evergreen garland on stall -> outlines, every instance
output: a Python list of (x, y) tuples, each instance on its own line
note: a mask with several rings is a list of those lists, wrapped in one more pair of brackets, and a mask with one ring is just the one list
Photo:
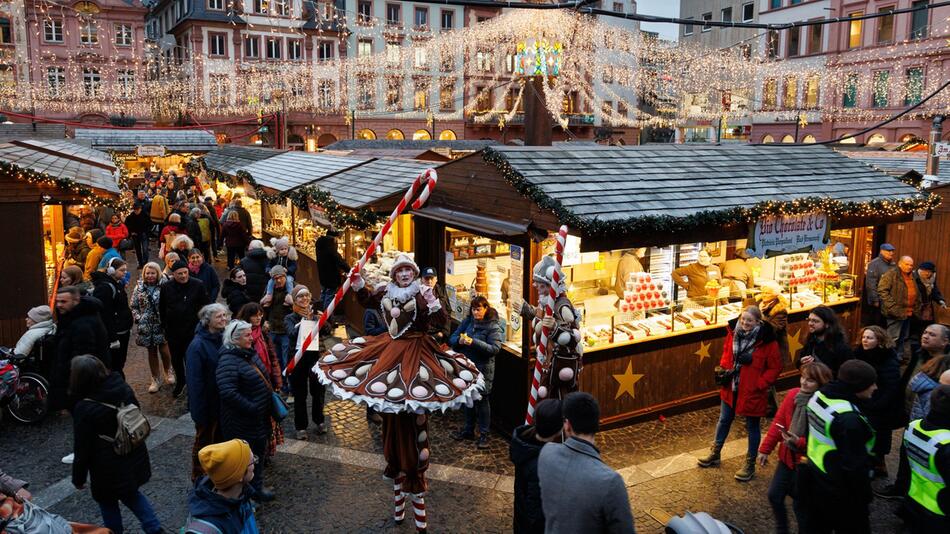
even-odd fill
[(83, 203), (92, 207), (107, 206), (117, 208), (118, 202), (110, 198), (102, 198), (91, 188), (77, 181), (70, 178), (50, 175), (44, 172), (37, 172), (29, 168), (19, 166), (4, 160), (0, 160), (0, 173), (8, 175), (20, 180), (24, 180), (31, 184), (55, 187), (83, 199)]
[(831, 220), (839, 220), (846, 217), (873, 217), (880, 214), (905, 215), (933, 209), (940, 204), (941, 197), (933, 193), (919, 192), (911, 198), (872, 200), (864, 202), (848, 202), (822, 197), (813, 196), (787, 201), (765, 201), (746, 207), (734, 207), (721, 210), (706, 210), (686, 216), (652, 215), (616, 220), (605, 220), (595, 217), (591, 219), (579, 216), (563, 205), (560, 200), (553, 198), (514, 169), (501, 153), (489, 147), (483, 150), (483, 159), (498, 168), (505, 180), (521, 194), (541, 208), (554, 214), (560, 223), (582, 231), (587, 235), (598, 236), (639, 233), (678, 233), (690, 231), (702, 227), (739, 225), (752, 223), (770, 216), (794, 215), (815, 212), (826, 213)]

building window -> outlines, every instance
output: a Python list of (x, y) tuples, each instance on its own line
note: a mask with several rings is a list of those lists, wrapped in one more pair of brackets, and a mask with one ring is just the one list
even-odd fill
[(492, 72), (492, 59), (491, 52), (484, 50), (480, 50), (476, 52), (475, 63), (475, 67), (477, 71), (482, 72)]
[(369, 110), (375, 108), (375, 79), (366, 77), (360, 77), (357, 82), (357, 92), (358, 100), (357, 105), (359, 110)]
[(386, 106), (388, 110), (394, 111), (402, 109), (402, 78), (396, 77), (389, 77), (387, 79)]
[(91, 21), (84, 21), (80, 27), (80, 42), (84, 45), (93, 45), (98, 44), (98, 35), (96, 22)]
[(281, 60), (281, 38), (266, 38), (266, 58), (273, 60)]
[[(862, 36), (863, 20), (851, 20), (849, 26), (849, 42), (848, 44), (849, 48), (856, 48), (862, 46)], [(863, 12), (853, 12), (849, 13), (849, 17), (858, 17), (863, 15)]]
[(287, 39), (288, 55), (288, 60), (299, 60), (303, 59), (302, 50), (302, 40), (298, 39)]
[(721, 9), (721, 22), (732, 22), (732, 7), (728, 7)]
[(457, 136), (453, 130), (443, 130), (439, 135), (439, 140), (444, 140), (449, 141), (456, 140)]
[(924, 71), (923, 67), (912, 67), (905, 70), (905, 96), (904, 101), (905, 105), (913, 105), (919, 103), (922, 99), (924, 79)]
[(100, 96), (102, 87), (101, 82), (101, 76), (98, 69), (90, 68), (85, 68), (82, 70), (83, 78), (83, 82), (84, 96), (94, 98)]
[(117, 71), (117, 78), (119, 93), (120, 98), (133, 98), (135, 91), (135, 74), (133, 70), (125, 69), (121, 69)]
[(613, 11), (617, 13), (624, 13), (624, 6), (622, 2), (614, 2), (613, 5)]
[(279, 16), (290, 16), (290, 6), (287, 0), (273, 0), (273, 14)]
[(868, 137), (867, 145), (878, 145), (886, 143), (886, 138), (883, 134), (875, 133)]
[(797, 109), (797, 92), (798, 88), (797, 83), (797, 77), (793, 76), (787, 76), (784, 80), (783, 109)]
[(50, 19), (45, 21), (44, 22), (44, 40), (48, 43), (63, 43), (63, 21), (60, 19)]
[(254, 13), (259, 14), (268, 14), (268, 10), (269, 0), (253, 0), (252, 8)]
[(320, 41), (318, 44), (317, 55), (318, 53), (317, 59), (321, 62), (331, 61), (334, 58), (333, 43), (332, 41)]
[(419, 80), (414, 81), (413, 108), (414, 110), (419, 111), (427, 110), (429, 106), (428, 100), (429, 96), (429, 87), (427, 81)]
[(765, 80), (763, 87), (762, 106), (765, 110), (775, 109), (777, 106), (777, 80), (773, 78), (770, 78)]
[(766, 50), (766, 58), (772, 59), (776, 58), (778, 53), (779, 39), (779, 35), (777, 30), (769, 30), (767, 35)]
[[(686, 36), (692, 35), (694, 32), (694, 28), (692, 24), (684, 24), (683, 27), (683, 35)], [(692, 20), (693, 18), (688, 16), (687, 20)]]
[(454, 97), (455, 91), (455, 79), (444, 79), (440, 82), (439, 105), (440, 111), (454, 111), (455, 107)]
[(325, 80), (319, 80), (317, 89), (318, 105), (321, 109), (331, 109), (335, 107), (334, 100), (334, 86), (332, 80)]
[(133, 43), (133, 27), (129, 24), (117, 24), (115, 27), (115, 44), (118, 46), (131, 46)]
[(208, 0), (207, 6), (209, 10), (224, 11), (224, 0)]
[(414, 25), (416, 29), (428, 29), (429, 22), (428, 21), (428, 8), (424, 8), (416, 7), (414, 10)]
[(801, 54), (800, 44), (801, 28), (799, 27), (795, 27), (788, 30), (788, 40), (787, 57), (795, 57)]
[(415, 131), (413, 135), (413, 140), (431, 140), (431, 136), (429, 131), (425, 129), (420, 129)]
[(444, 48), (440, 49), (440, 72), (450, 72), (454, 71), (455, 59), (452, 51)]
[(221, 33), (209, 33), (209, 56), (223, 57), (227, 57), (227, 34)]
[(911, 13), (911, 28), (910, 37), (913, 39), (921, 39), (927, 37), (928, 33), (928, 22), (930, 10), (925, 7), (929, 4), (929, 0), (913, 1), (910, 7), (917, 8), (921, 8)]
[(754, 2), (747, 2), (742, 5), (742, 22), (750, 22), (754, 20), (755, 16)]
[(872, 97), (872, 107), (879, 108), (888, 107), (888, 95), (889, 71), (875, 71), (873, 74)]
[(811, 134), (805, 135), (802, 141), (802, 143), (807, 144), (812, 144), (816, 142), (817, 141), (815, 136)]
[(782, 0), (769, 0), (769, 5), (770, 9), (777, 9), (781, 7), (782, 7)]
[(441, 13), (441, 28), (444, 30), (449, 30), (454, 28), (454, 11), (449, 11), (443, 10)]
[(704, 23), (702, 27), (702, 32), (707, 32), (711, 31), (712, 27), (706, 23), (713, 21), (712, 20), (712, 13), (705, 13), (701, 15), (701, 19)]
[(766, 134), (762, 139), (762, 143), (765, 144), (769, 144), (774, 143), (774, 137), (770, 134)]
[(386, 6), (386, 21), (388, 25), (398, 26), (401, 25), (401, 7), (399, 4), (387, 3)]
[(65, 89), (66, 78), (65, 67), (47, 67), (47, 92), (50, 97), (60, 97)]
[(817, 109), (819, 105), (820, 89), (820, 75), (812, 75), (807, 78), (805, 83), (804, 106), (807, 109)]
[(357, 139), (364, 140), (376, 140), (376, 135), (374, 131), (370, 129), (362, 129), (357, 132)]
[(823, 46), (823, 25), (817, 24), (808, 28), (808, 54), (817, 54), (821, 53)]
[(372, 19), (372, 2), (365, 0), (360, 0), (358, 3), (358, 22), (363, 24), (367, 24), (371, 23)]
[(401, 63), (401, 48), (399, 42), (387, 42), (385, 46), (387, 65), (392, 68), (398, 68)]
[(475, 111), (483, 113), (490, 110), (492, 103), (492, 97), (491, 90), (484, 87), (475, 87)]
[(372, 55), (372, 39), (360, 39), (358, 42), (357, 53), (357, 57), (360, 58), (368, 57)]
[(392, 129), (387, 132), (386, 137), (387, 140), (404, 140), (405, 138), (404, 134), (401, 130), (397, 129)]
[(260, 53), (259, 49), (260, 43), (260, 38), (257, 36), (247, 36), (244, 41), (245, 47), (245, 58), (257, 59), (260, 58)]
[(420, 70), (424, 70), (428, 69), (427, 49), (422, 48), (417, 48), (415, 51), (414, 63), (414, 67)]
[(894, 38), (894, 21), (895, 17), (893, 13), (894, 9), (894, 6), (891, 6), (879, 9), (878, 14), (887, 14), (878, 18), (878, 27), (877, 44), (887, 44), (893, 42)]
[(229, 76), (225, 74), (211, 74), (209, 77), (209, 102), (212, 107), (223, 107), (229, 103)]
[(5, 44), (13, 44), (11, 23), (9, 18), (0, 18), (0, 43)]
[(857, 102), (858, 74), (854, 73), (851, 73), (847, 76), (844, 89), (842, 106), (845, 108), (854, 108)]

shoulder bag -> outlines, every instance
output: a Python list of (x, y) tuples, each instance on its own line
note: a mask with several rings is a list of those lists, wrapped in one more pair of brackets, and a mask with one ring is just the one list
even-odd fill
[(264, 375), (258, 366), (252, 362), (249, 362), (264, 382), (271, 392), (272, 400), (272, 407), (271, 414), (273, 419), (279, 422), (286, 418), (289, 413), (289, 407), (282, 397), (278, 393), (274, 391), (269, 380)]

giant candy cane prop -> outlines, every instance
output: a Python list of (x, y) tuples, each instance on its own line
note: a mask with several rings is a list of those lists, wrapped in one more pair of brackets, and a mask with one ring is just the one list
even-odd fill
[[(548, 327), (542, 327), (540, 339), (536, 340), (536, 363), (533, 374), (528, 407), (527, 408), (525, 424), (533, 424), (535, 409), (539, 395), (540, 382), (542, 377), (542, 366), (547, 363), (548, 340), (550, 333)], [(552, 278), (552, 284), (549, 289), (549, 298), (544, 310), (544, 316), (553, 316), (553, 304), (558, 295), (558, 288), (561, 284), (559, 269), (563, 261), (563, 255), (567, 232), (567, 225), (562, 225), (559, 229), (556, 239), (556, 251), (555, 256), (557, 267), (554, 271)]]
[[(410, 203), (413, 209), (419, 209), (427, 200), (431, 192), (435, 188), (438, 178), (435, 169), (429, 168), (418, 175), (390, 216), (366, 250), (356, 265), (351, 269), (344, 282), (335, 295), (333, 300), (321, 316), (316, 326), (305, 338), (299, 351), (295, 353), (294, 357), (288, 364), (285, 370), (285, 375), (290, 375), (304, 354), (318, 337), (319, 331), (333, 314), (334, 310), (350, 287), (353, 275), (360, 273), (366, 262), (373, 254), (389, 231), (399, 215), (403, 213)], [(419, 196), (413, 202), (413, 199), (418, 192)]]

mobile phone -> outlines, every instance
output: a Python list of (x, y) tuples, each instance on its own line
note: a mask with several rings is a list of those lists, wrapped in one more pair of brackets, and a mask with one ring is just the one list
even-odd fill
[(775, 423), (775, 425), (779, 428), (784, 431), (787, 430), (785, 426), (779, 423)]

